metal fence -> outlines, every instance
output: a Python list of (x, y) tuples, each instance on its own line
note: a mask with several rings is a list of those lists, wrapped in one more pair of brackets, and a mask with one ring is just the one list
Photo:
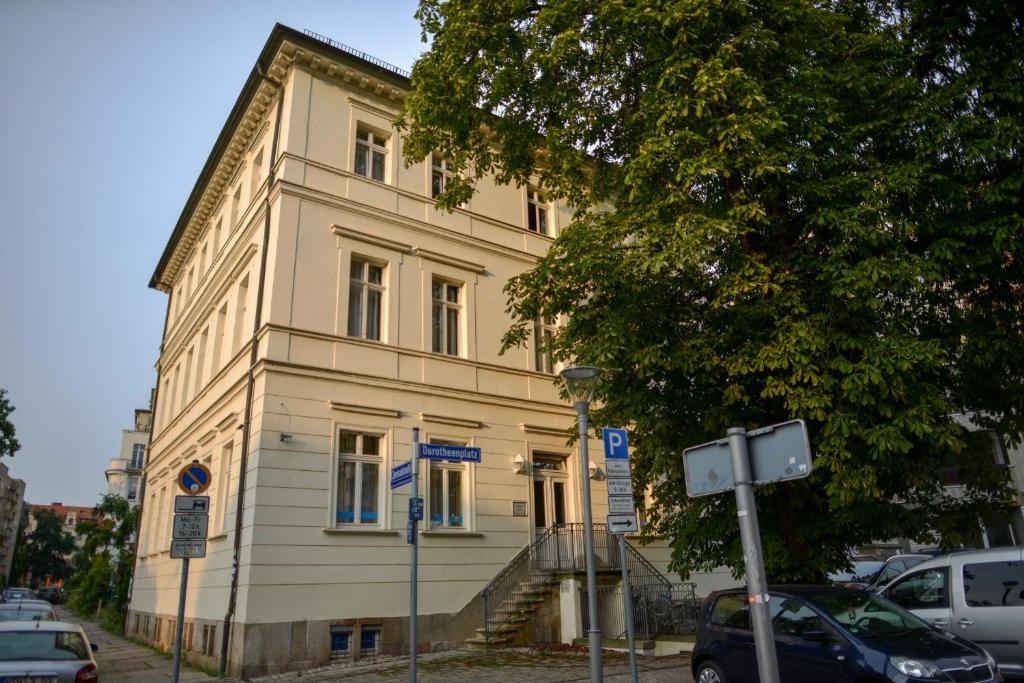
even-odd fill
[[(649, 639), (659, 635), (682, 635), (695, 633), (699, 606), (693, 583), (678, 583), (667, 586), (633, 586), (633, 614), (636, 638)], [(605, 636), (615, 638), (625, 637), (626, 633), (622, 586), (597, 587), (598, 599), (598, 626)], [(584, 624), (589, 624), (589, 613), (586, 587), (580, 587), (579, 596)]]

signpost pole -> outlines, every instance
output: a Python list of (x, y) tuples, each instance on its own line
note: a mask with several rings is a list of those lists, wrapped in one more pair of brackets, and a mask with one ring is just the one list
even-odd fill
[(753, 489), (752, 472), (748, 454), (746, 430), (740, 426), (727, 430), (731, 456), (738, 518), (747, 579), (749, 605), (755, 643), (760, 683), (779, 683), (779, 674), (769, 607), (766, 576), (764, 567), (760, 535)]
[(628, 642), (631, 678), (632, 683), (638, 683), (637, 656), (635, 642), (635, 634), (632, 593), (631, 588), (628, 565), (627, 545), (625, 533), (618, 533), (623, 592), (623, 600), (625, 616), (625, 622)]
[[(416, 683), (417, 679), (417, 614), (418, 552), (418, 544), (417, 521), (410, 513), (410, 520), (412, 537), (410, 567), (410, 624), (409, 629), (410, 667), (410, 683)], [(413, 501), (419, 498), (419, 469), (418, 465), (419, 455), (419, 427), (414, 427), (412, 431), (412, 471), (411, 494)]]
[(179, 600), (178, 604), (172, 665), (172, 672), (171, 679), (172, 683), (178, 683), (180, 666), (183, 632), (187, 586), (189, 567), (189, 558), (183, 558), (182, 563)]

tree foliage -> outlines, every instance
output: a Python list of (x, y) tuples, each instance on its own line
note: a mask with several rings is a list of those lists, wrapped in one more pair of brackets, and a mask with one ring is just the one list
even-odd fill
[[(104, 495), (99, 505), (94, 508), (94, 519), (80, 521), (76, 526), (76, 533), (83, 537), (83, 541), (73, 560), (74, 575), (70, 583), (72, 591), (69, 603), (71, 607), (83, 613), (93, 613), (102, 603), (116, 617), (120, 615), (126, 606), (135, 548), (133, 540), (139, 517), (139, 508), (130, 504), (128, 500), (119, 495)], [(118, 625), (122, 622), (120, 618), (113, 618), (110, 623)]]
[(6, 396), (7, 390), (0, 388), (0, 456), (13, 456), (20, 448), (20, 443), (15, 436), (15, 428), (13, 423), (10, 418), (10, 414), (14, 412), (15, 409)]
[(54, 581), (67, 579), (71, 570), (67, 558), (74, 550), (74, 538), (63, 530), (62, 521), (51, 509), (40, 509), (32, 512), (35, 522), (35, 528), (21, 536), (20, 548), (15, 548), (15, 560), (12, 567), (11, 579), (25, 577), (31, 572), (30, 584), (39, 586), (48, 576)]
[[(505, 346), (528, 343), (533, 319), (560, 316), (564, 322), (550, 344), (557, 357), (605, 367), (594, 423), (631, 426), (639, 484), (657, 484), (652, 529), (673, 539), (675, 566), (684, 574), (721, 565), (743, 568), (732, 496), (686, 498), (680, 451), (740, 425), (750, 428), (798, 417), (808, 421), (815, 458), (812, 478), (757, 490), (768, 573), (775, 580), (815, 579), (845, 562), (848, 546), (898, 536), (954, 542), (975, 535), (979, 520), (993, 517), (1008, 496), (1001, 475), (951, 414), (969, 412), (980, 425), (1018, 440), (1024, 430), (1024, 231), (1022, 225), (1024, 109), (1024, 45), (1020, 2), (740, 0), (639, 2), (422, 0), (418, 16), (433, 45), (414, 67), (405, 116), (407, 163), (442, 152), (459, 175), (437, 201), (450, 210), (466, 200), (480, 178), (518, 184), (537, 183), (578, 210), (536, 266), (507, 284), (512, 325)], [(938, 472), (954, 464), (967, 487), (963, 498), (944, 496)]]

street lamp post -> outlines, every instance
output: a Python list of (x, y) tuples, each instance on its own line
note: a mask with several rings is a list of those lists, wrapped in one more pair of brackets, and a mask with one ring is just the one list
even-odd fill
[(597, 598), (595, 568), (588, 445), (588, 417), (589, 407), (601, 369), (593, 366), (577, 366), (563, 369), (560, 373), (568, 393), (573, 401), (577, 415), (581, 460), (581, 473), (583, 488), (585, 559), (587, 579), (588, 611), (588, 636), (591, 679), (592, 683), (598, 683), (603, 681), (601, 647), (601, 633), (597, 619)]

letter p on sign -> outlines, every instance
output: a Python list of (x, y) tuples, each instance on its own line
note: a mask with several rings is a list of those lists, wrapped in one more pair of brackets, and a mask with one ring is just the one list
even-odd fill
[(629, 456), (628, 445), (628, 434), (626, 430), (622, 428), (603, 428), (604, 450), (606, 459), (611, 459), (628, 460)]

